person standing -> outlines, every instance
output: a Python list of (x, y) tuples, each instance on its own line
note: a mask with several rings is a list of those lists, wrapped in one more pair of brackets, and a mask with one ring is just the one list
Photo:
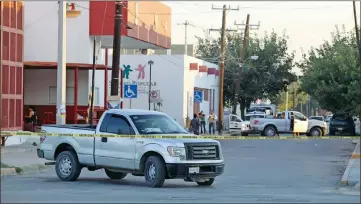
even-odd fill
[(194, 117), (191, 121), (191, 128), (193, 132), (195, 135), (199, 135), (200, 122), (197, 116), (197, 114), (194, 114)]
[(199, 117), (198, 115), (200, 122), (200, 126), (201, 124), (200, 129), (201, 129), (200, 133), (202, 134), (206, 134), (206, 130), (205, 126), (206, 122), (205, 119), (205, 115), (202, 110), (199, 114)]
[(211, 111), (209, 117), (208, 116), (209, 128), (209, 134), (215, 134), (215, 127), (217, 119), (217, 117), (213, 111)]

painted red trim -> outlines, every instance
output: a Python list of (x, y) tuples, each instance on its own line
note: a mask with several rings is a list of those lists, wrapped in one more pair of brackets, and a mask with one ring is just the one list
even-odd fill
[(192, 70), (198, 70), (198, 63), (190, 63), (189, 67), (191, 71)]
[(215, 75), (216, 71), (216, 68), (208, 68), (208, 75)]
[[(49, 62), (31, 61), (28, 61), (24, 62), (24, 68), (27, 69), (57, 69), (57, 62)], [(67, 69), (76, 69), (74, 68), (82, 69), (86, 69), (91, 70), (93, 66), (92, 64), (78, 63), (66, 63)], [(107, 66), (102, 64), (98, 64), (96, 65), (97, 69), (105, 69), (106, 67)]]
[(77, 123), (77, 116), (78, 100), (78, 67), (76, 67), (74, 75), (74, 114), (75, 118), (74, 119), (76, 125)]
[(104, 84), (104, 110), (108, 109), (107, 108), (107, 104), (108, 92), (108, 68), (107, 70), (108, 64), (108, 48), (106, 48), (105, 51), (105, 66), (104, 77), (105, 75)]
[(208, 72), (208, 70), (207, 66), (199, 66), (199, 72), (206, 73)]

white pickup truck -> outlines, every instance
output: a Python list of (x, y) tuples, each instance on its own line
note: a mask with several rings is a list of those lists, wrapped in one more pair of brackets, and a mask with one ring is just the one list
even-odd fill
[[(251, 130), (259, 132), (263, 136), (274, 136), (280, 133), (291, 133), (296, 132), (302, 134), (306, 134), (309, 136), (323, 136), (327, 134), (328, 130), (326, 122), (317, 120), (310, 120), (301, 113), (296, 111), (286, 111), (278, 114), (278, 116), (284, 115), (284, 118), (280, 117), (269, 119), (271, 118), (256, 118), (251, 120)], [(293, 131), (291, 125), (291, 119), (292, 115), (294, 118)]]
[[(215, 177), (221, 175), (224, 170), (224, 161), (220, 143), (218, 141), (209, 139), (157, 139), (100, 137), (45, 136), (40, 139), (40, 145), (37, 151), (38, 157), (53, 161), (55, 160), (55, 170), (58, 177), (64, 181), (75, 181), (79, 176), (83, 167), (87, 167), (91, 172), (100, 169), (104, 169), (107, 176), (111, 179), (123, 179), (129, 172), (135, 176), (144, 176), (146, 183), (149, 187), (162, 187), (164, 183), (165, 179), (174, 179), (179, 178), (189, 182), (195, 182), (199, 185), (204, 186), (210, 186), (214, 181)], [(102, 116), (97, 126), (91, 127), (88, 125), (46, 125), (41, 127), (42, 133), (101, 134), (142, 135), (161, 135), (165, 136), (169, 135), (190, 136), (182, 127), (166, 114), (159, 112), (144, 110), (126, 109), (112, 109), (106, 111)]]
[(242, 120), (238, 115), (232, 114), (229, 115), (229, 130), (231, 134), (240, 134), (243, 136), (247, 136), (253, 132), (250, 126), (250, 121), (255, 118), (266, 118), (266, 114), (265, 113), (253, 112), (245, 115), (245, 120)]

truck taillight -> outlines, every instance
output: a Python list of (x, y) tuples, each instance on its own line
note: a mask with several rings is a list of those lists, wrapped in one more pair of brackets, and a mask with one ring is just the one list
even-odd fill
[(41, 136), (40, 139), (40, 143), (42, 143), (46, 138), (46, 136)]

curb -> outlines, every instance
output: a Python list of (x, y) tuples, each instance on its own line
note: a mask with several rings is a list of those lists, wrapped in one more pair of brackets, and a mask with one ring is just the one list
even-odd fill
[(5, 176), (16, 175), (17, 173), (15, 168), (1, 168), (1, 176)]
[(31, 165), (20, 166), (22, 167), (5, 168), (1, 168), (1, 176), (8, 176), (13, 175), (24, 174), (39, 171), (47, 168), (50, 167), (43, 164), (29, 164)]
[[(351, 170), (355, 161), (355, 159), (360, 159), (360, 154), (358, 150), (360, 147), (360, 140), (357, 140), (357, 143), (352, 154), (350, 159), (349, 160), (348, 164), (342, 177), (341, 180), (340, 184), (344, 186), (348, 186), (349, 185), (349, 181), (348, 178)], [(359, 181), (357, 185), (356, 183), (356, 188), (358, 184), (359, 186)]]

